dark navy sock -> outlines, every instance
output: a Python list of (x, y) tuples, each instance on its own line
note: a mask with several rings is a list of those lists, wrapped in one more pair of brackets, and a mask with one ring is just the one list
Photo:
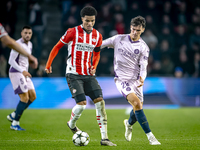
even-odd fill
[(25, 109), (32, 103), (29, 99), (28, 103), (26, 103), (26, 105)]
[(25, 103), (21, 101), (20, 100), (18, 104), (15, 112), (16, 112), (15, 119), (13, 120), (19, 121), (20, 118), (22, 114), (26, 107), (27, 103)]
[(130, 116), (128, 122), (130, 125), (133, 125), (137, 120), (135, 116), (135, 114), (133, 110), (133, 108), (131, 112), (130, 111)]
[(135, 111), (135, 115), (137, 120), (142, 128), (143, 128), (144, 132), (147, 133), (151, 132), (151, 130), (150, 130), (148, 122), (145, 115), (143, 111), (143, 109)]

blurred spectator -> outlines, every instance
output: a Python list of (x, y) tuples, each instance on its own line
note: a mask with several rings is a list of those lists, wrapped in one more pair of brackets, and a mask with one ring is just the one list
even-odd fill
[(165, 28), (162, 28), (161, 33), (161, 35), (160, 33), (158, 40), (159, 38), (159, 42), (164, 41), (162, 40), (167, 40), (169, 44), (169, 45), (172, 49), (174, 46), (174, 38), (170, 31), (171, 30), (167, 27), (163, 27)]
[(154, 21), (152, 16), (150, 15), (148, 15), (144, 18), (146, 18), (146, 30), (148, 30), (148, 29), (152, 31), (154, 35), (156, 35), (157, 37), (158, 33), (158, 30), (155, 22)]
[(175, 48), (179, 48), (183, 43), (187, 45), (188, 45), (188, 36), (186, 34), (186, 30), (184, 26), (182, 25), (178, 25), (180, 26), (177, 26), (176, 32), (174, 36), (174, 39), (176, 39), (175, 44)]
[(13, 0), (8, 0), (6, 3), (6, 10), (7, 11), (3, 12), (3, 14), (5, 18), (5, 23), (7, 27), (8, 29), (9, 27), (9, 31), (8, 31), (10, 36), (13, 37), (15, 32), (15, 27), (17, 19), (16, 14), (16, 2)]
[(176, 67), (178, 67), (182, 68), (183, 72), (183, 77), (188, 77), (192, 76), (193, 72), (194, 72), (194, 68), (190, 66), (192, 66), (192, 62), (191, 64), (188, 60), (188, 56), (187, 58), (186, 52), (182, 51), (179, 53), (179, 60), (177, 64), (176, 63)]
[(196, 26), (194, 30), (194, 33), (190, 36), (189, 43), (190, 47), (192, 47), (193, 43), (196, 43), (200, 45), (200, 26)]
[(176, 67), (174, 72), (174, 76), (177, 78), (182, 78), (183, 76), (183, 69), (180, 67)]
[(115, 27), (114, 25), (116, 32), (117, 30), (118, 34), (124, 34), (125, 32), (125, 27), (123, 15), (119, 13), (117, 13), (117, 15), (116, 13), (114, 17), (115, 19)]
[(161, 56), (161, 58), (166, 57), (166, 56), (171, 58), (168, 59), (172, 59), (173, 52), (172, 54), (173, 51), (169, 45), (169, 42), (166, 40), (162, 40), (164, 41), (161, 41), (160, 45), (160, 49), (159, 49)]
[(129, 28), (130, 26), (130, 20), (136, 16), (142, 15), (141, 12), (139, 4), (137, 1), (131, 1), (131, 2), (128, 6), (128, 8), (125, 14), (126, 17), (124, 18), (125, 20), (127, 31), (126, 30), (127, 34), (130, 30)]
[(166, 27), (167, 28), (171, 31), (172, 31), (173, 27), (173, 23), (171, 21), (169, 16), (167, 15), (163, 15), (162, 18), (162, 22), (161, 20), (160, 27), (161, 29)]
[(151, 72), (149, 74), (152, 76), (159, 76), (157, 75), (162, 74), (161, 65), (160, 61), (155, 61), (153, 64)]
[(0, 77), (7, 77), (7, 72), (6, 74), (7, 70), (7, 61), (3, 55), (0, 55), (0, 69), (1, 67), (0, 72)]
[(194, 59), (193, 63), (195, 70), (194, 68), (194, 72), (192, 76), (195, 77), (200, 77), (200, 53), (198, 52), (197, 51), (194, 55)]
[(164, 55), (162, 55), (161, 64), (161, 74), (165, 76), (171, 76), (173, 73), (174, 69), (174, 65), (172, 61), (171, 60), (170, 56), (166, 54)]
[(33, 1), (30, 5), (29, 8), (30, 6), (30, 13), (29, 20), (30, 18), (29, 22), (32, 28), (33, 32), (33, 45), (34, 51), (33, 55), (37, 57), (38, 58), (40, 57), (42, 49), (43, 37), (44, 32), (46, 24), (46, 19), (45, 15), (44, 15), (40, 5), (37, 1)]
[(179, 24), (186, 25), (189, 23), (189, 15), (191, 14), (187, 13), (190, 11), (187, 11), (187, 7), (186, 2), (182, 1), (178, 1), (177, 4), (177, 6), (175, 8), (175, 12), (173, 14), (173, 21), (175, 24), (176, 25), (181, 25)]
[(161, 7), (162, 16), (165, 15), (172, 16), (172, 5), (170, 1), (165, 1), (163, 5), (162, 6), (164, 7)]
[(63, 15), (62, 22), (63, 30), (65, 31), (69, 28), (75, 26), (81, 22), (77, 21), (81, 19), (79, 19), (80, 17), (78, 6), (74, 5), (73, 4), (70, 8), (70, 10)]
[(156, 46), (158, 44), (158, 40), (156, 36), (153, 34), (151, 30), (147, 29), (146, 30), (141, 37), (142, 37), (142, 38), (146, 43), (148, 45), (151, 43), (155, 43)]
[(159, 11), (157, 7), (157, 4), (155, 0), (147, 0), (146, 6), (143, 10), (142, 13), (143, 11), (143, 16), (148, 16), (146, 15), (153, 16), (154, 20), (154, 22), (156, 25), (159, 21), (159, 16), (160, 18), (159, 14), (160, 15)]

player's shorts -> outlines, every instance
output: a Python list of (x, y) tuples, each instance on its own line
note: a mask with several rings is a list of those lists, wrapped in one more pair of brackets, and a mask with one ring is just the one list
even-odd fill
[(136, 86), (140, 85), (140, 81), (138, 80), (132, 80), (126, 81), (122, 81), (115, 77), (115, 80), (114, 78), (116, 86), (120, 93), (126, 98), (128, 94), (133, 93), (139, 98), (142, 103), (143, 101), (143, 87), (139, 87), (139, 88)]
[(9, 71), (9, 77), (11, 81), (15, 94), (20, 94), (28, 92), (28, 90), (32, 90), (32, 89), (34, 90), (35, 89), (33, 84), (30, 78), (28, 77), (25, 78), (23, 74), (18, 72), (14, 73), (10, 73)]
[(85, 95), (89, 96), (92, 100), (97, 99), (95, 98), (103, 97), (102, 94), (102, 90), (98, 82), (97, 81), (95, 76), (85, 75), (80, 75), (70, 74), (70, 73), (66, 75), (67, 82), (73, 98), (75, 99), (76, 103), (86, 100), (86, 99)]

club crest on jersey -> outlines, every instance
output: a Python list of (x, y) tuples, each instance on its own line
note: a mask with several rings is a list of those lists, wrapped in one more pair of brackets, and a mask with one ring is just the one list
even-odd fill
[(97, 42), (97, 40), (93, 38), (92, 41), (93, 42)]
[(139, 50), (137, 49), (135, 49), (134, 52), (135, 54), (139, 54)]
[(75, 89), (74, 88), (72, 92), (75, 93), (76, 93), (77, 90)]

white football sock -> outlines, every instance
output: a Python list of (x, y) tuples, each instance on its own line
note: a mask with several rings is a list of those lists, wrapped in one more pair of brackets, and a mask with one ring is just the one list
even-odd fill
[(105, 103), (104, 101), (100, 101), (100, 102), (95, 103), (96, 111), (97, 122), (98, 122), (100, 128), (101, 136), (102, 139), (108, 139), (107, 130), (107, 115), (105, 109)]
[(71, 117), (69, 123), (70, 128), (73, 128), (71, 129), (75, 128), (76, 124), (76, 121), (80, 118), (81, 114), (86, 107), (86, 105), (78, 105), (76, 104), (73, 108), (71, 113)]
[(146, 133), (148, 139), (152, 136), (154, 136), (152, 132), (148, 132), (150, 133)]
[(17, 113), (13, 112), (11, 114), (12, 118), (15, 118), (15, 114)]
[(14, 126), (19, 125), (19, 121), (13, 120), (12, 125)]

